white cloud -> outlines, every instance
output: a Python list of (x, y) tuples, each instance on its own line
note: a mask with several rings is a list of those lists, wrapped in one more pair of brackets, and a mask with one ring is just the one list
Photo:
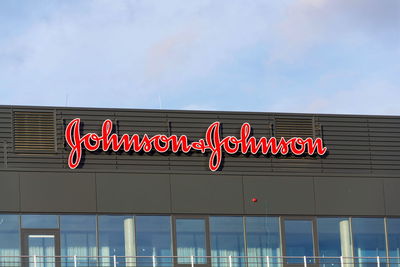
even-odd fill
[[(65, 105), (67, 95), (69, 105), (86, 106), (159, 108), (158, 95), (162, 98), (164, 108), (214, 109), (219, 104), (218, 109), (261, 110), (261, 105), (240, 106), (244, 103), (252, 103), (249, 99), (255, 95), (269, 99), (269, 95), (284, 89), (296, 98), (310, 81), (290, 89), (285, 86), (299, 83), (296, 77), (287, 76), (286, 71), (297, 64), (301, 65), (311, 60), (309, 55), (314, 55), (318, 47), (333, 46), (332, 54), (340, 53), (343, 47), (373, 46), (379, 43), (377, 50), (386, 51), (394, 58), (399, 57), (399, 37), (397, 33), (399, 20), (399, 0), (299, 0), (265, 1), (223, 0), (219, 1), (205, 0), (192, 1), (176, 0), (161, 1), (155, 0), (91, 0), (87, 1), (62, 2), (57, 8), (52, 8), (47, 15), (33, 18), (25, 28), (5, 37), (0, 37), (0, 104)], [(232, 83), (230, 90), (216, 85), (203, 88), (196, 86), (207, 80), (209, 84), (224, 84), (224, 80), (233, 80), (237, 77), (218, 75), (237, 63), (239, 58), (252, 53), (254, 47), (263, 47), (266, 52), (258, 55), (261, 62), (267, 62), (262, 71), (245, 76), (247, 80), (237, 84)], [(314, 102), (298, 103), (293, 99), (288, 99), (274, 108), (317, 111), (332, 110), (331, 104), (326, 102), (322, 92)], [(384, 76), (374, 79), (385, 93), (393, 95), (397, 85), (394, 81), (387, 81)], [(347, 109), (345, 105), (358, 106), (342, 100), (333, 93), (330, 101), (337, 101), (338, 111)], [(352, 85), (351, 92), (360, 94), (366, 88), (361, 83)], [(224, 103), (222, 99), (215, 99), (215, 93), (229, 95), (231, 103)], [(331, 81), (336, 72), (326, 68), (322, 74)], [(332, 87), (321, 81), (319, 88), (325, 91)], [(363, 102), (376, 101), (376, 96), (371, 93)], [(264, 80), (273, 81), (274, 87), (264, 87)], [(346, 69), (346, 64), (332, 61), (332, 68), (336, 63)], [(248, 84), (252, 92), (243, 89), (243, 84)], [(379, 65), (384, 65), (386, 59), (382, 59)], [(351, 79), (339, 74), (339, 78)], [(260, 84), (251, 82), (260, 79)], [(322, 64), (315, 62), (316, 68)], [(238, 95), (233, 99), (233, 91)], [(368, 78), (367, 74), (359, 80)]]
[(388, 82), (379, 80), (369, 79), (351, 86), (347, 89), (339, 89), (335, 91), (303, 95), (299, 95), (294, 98), (288, 99), (284, 99), (268, 109), (271, 111), (294, 112), (321, 113), (361, 114), (378, 114), (376, 115), (393, 114), (400, 115), (400, 107), (399, 103), (400, 95), (400, 90), (398, 85), (394, 85)]
[(355, 47), (365, 45), (371, 45), (370, 42), (386, 47), (399, 51), (400, 41), (399, 28), (400, 30), (400, 1), (396, 0), (380, 0), (382, 1), (371, 0), (297, 0), (288, 5), (283, 14), (283, 19), (278, 22), (277, 29), (280, 33), (278, 36), (280, 45), (274, 52), (274, 57), (270, 60), (276, 60), (293, 61), (304, 55), (304, 53), (320, 45), (328, 45), (335, 44), (339, 46)]
[[(73, 9), (63, 9), (53, 14), (44, 21), (39, 20), (28, 28), (25, 33), (0, 43), (0, 50), (7, 51), (0, 65), (2, 71), (0, 84), (2, 88), (16, 88), (20, 97), (16, 99), (14, 93), (1, 101), (12, 102), (46, 104), (63, 103), (65, 93), (70, 95), (70, 102), (76, 105), (106, 105), (110, 89), (124, 96), (117, 105), (130, 106), (150, 102), (156, 93), (165, 93), (176, 92), (185, 81), (204, 77), (217, 70), (220, 65), (226, 63), (238, 51), (259, 41), (265, 26), (263, 13), (257, 9), (262, 1), (254, 1), (245, 5), (240, 1), (221, 2), (207, 1), (131, 1), (133, 2), (103, 0), (80, 4)], [(83, 102), (78, 99), (77, 94), (82, 94)]]

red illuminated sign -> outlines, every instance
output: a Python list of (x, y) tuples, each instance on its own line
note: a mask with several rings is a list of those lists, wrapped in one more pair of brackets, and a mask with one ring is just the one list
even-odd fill
[(174, 153), (180, 152), (187, 153), (194, 151), (199, 151), (202, 153), (211, 152), (209, 160), (209, 167), (211, 171), (216, 171), (221, 167), (222, 153), (233, 154), (239, 153), (244, 154), (259, 154), (286, 155), (290, 152), (298, 156), (307, 154), (312, 155), (316, 154), (320, 155), (324, 155), (328, 149), (324, 146), (321, 138), (306, 138), (294, 137), (287, 140), (282, 137), (278, 139), (274, 137), (268, 138), (262, 137), (257, 140), (254, 136), (250, 136), (251, 130), (250, 124), (246, 122), (242, 124), (239, 137), (231, 136), (222, 137), (220, 133), (220, 122), (215, 122), (210, 125), (206, 131), (205, 138), (190, 142), (187, 136), (167, 135), (160, 134), (149, 137), (146, 133), (141, 137), (137, 134), (129, 135), (124, 133), (122, 136), (112, 133), (113, 125), (112, 121), (108, 119), (103, 122), (102, 127), (101, 134), (93, 133), (88, 133), (81, 136), (80, 125), (80, 118), (76, 118), (67, 125), (65, 133), (66, 142), (71, 148), (67, 163), (72, 170), (79, 166), (82, 156), (82, 148), (91, 151), (95, 151), (99, 150), (106, 151), (112, 150), (116, 152), (122, 150), (126, 152), (132, 151), (137, 152), (149, 152), (154, 150), (160, 153), (164, 153), (170, 151)]

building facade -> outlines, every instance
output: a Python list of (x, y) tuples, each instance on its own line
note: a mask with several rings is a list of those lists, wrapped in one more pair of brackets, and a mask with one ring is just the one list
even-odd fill
[[(192, 264), (217, 267), (234, 266), (263, 266), (267, 263), (273, 266), (304, 264), (302, 256), (308, 256), (305, 264), (340, 265), (339, 256), (346, 257), (348, 265), (369, 266), (379, 256), (384, 264), (399, 266), (400, 248), (400, 116), (384, 116), (185, 111), (51, 107), (0, 106), (0, 266), (111, 266), (188, 266)], [(245, 146), (238, 141), (245, 122), (251, 127), (248, 137), (254, 136), (255, 140), (278, 138), (321, 139), (327, 150), (323, 153), (302, 153), (296, 156), (293, 150), (299, 148), (299, 142), (286, 154), (283, 148), (278, 153), (266, 152), (245, 153), (241, 150), (228, 153), (227, 148)], [(200, 140), (207, 140), (207, 128), (219, 121), (220, 140), (228, 136), (235, 136), (217, 158), (210, 149), (184, 151), (182, 143), (175, 152), (172, 144), (166, 151), (158, 152), (167, 142), (165, 138), (186, 136), (188, 141), (202, 144)], [(146, 144), (136, 150), (130, 147), (124, 151), (123, 145), (114, 149), (99, 143), (106, 119), (111, 121), (110, 135), (115, 134), (120, 142), (124, 133), (131, 137), (137, 133), (137, 144), (146, 137), (163, 136), (152, 143), (161, 147), (146, 149)], [(69, 168), (76, 157), (66, 135), (67, 129), (76, 131), (81, 139), (74, 139), (72, 145), (82, 148), (77, 168)], [(79, 118), (79, 129), (68, 128), (73, 120)], [(219, 160), (216, 171), (209, 168)], [(62, 256), (54, 262), (51, 256)], [(95, 133), (85, 142), (84, 137)]]

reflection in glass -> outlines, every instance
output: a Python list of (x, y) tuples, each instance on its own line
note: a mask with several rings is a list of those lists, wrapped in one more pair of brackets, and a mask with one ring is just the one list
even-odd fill
[(73, 266), (73, 261), (72, 259), (73, 255), (87, 257), (78, 259), (79, 265), (92, 266), (96, 266), (96, 259), (86, 258), (89, 256), (97, 256), (96, 249), (96, 216), (88, 215), (61, 215), (60, 218), (61, 249), (61, 256), (68, 256), (72, 257), (66, 262), (62, 262), (64, 266)]
[(0, 215), (0, 266), (20, 266), (20, 261), (18, 257), (20, 254), (20, 248), (19, 219), (19, 215)]
[[(244, 241), (244, 236), (243, 217), (224, 217), (210, 217), (210, 228), (211, 250), (211, 257), (224, 257), (222, 258), (213, 258), (212, 263), (212, 267), (224, 267), (228, 266), (228, 257), (230, 256), (234, 257), (241, 256), (245, 256)], [(245, 263), (243, 259), (232, 258), (233, 266), (244, 266)]]
[(344, 237), (345, 233), (349, 234), (345, 228), (340, 224), (344, 220), (348, 221), (348, 218), (318, 218), (317, 221), (318, 238), (319, 256), (328, 258), (320, 260), (321, 266), (340, 266), (340, 258), (332, 259), (328, 257), (338, 257), (342, 256), (342, 248), (346, 250), (346, 246), (351, 246), (349, 239)]
[[(272, 256), (274, 257), (281, 256), (280, 236), (279, 223), (279, 217), (246, 217), (246, 233), (247, 249), (247, 253), (249, 257), (263, 257), (261, 258), (249, 258), (248, 262), (249, 266), (259, 267), (268, 265), (267, 264), (265, 256)], [(269, 262), (276, 266), (280, 259), (275, 258), (271, 258)]]
[[(287, 262), (290, 263), (303, 263), (303, 256), (314, 256), (313, 236), (312, 227), (312, 220), (286, 220), (284, 225), (285, 229), (285, 234), (286, 256), (297, 257), (299, 258), (288, 259)], [(314, 262), (313, 259), (307, 259), (310, 263)]]
[[(105, 215), (98, 217), (99, 250), (99, 256), (102, 256), (101, 261), (103, 266), (108, 266), (111, 264), (113, 256), (123, 256), (132, 257), (136, 256), (136, 252), (134, 234), (134, 216), (111, 216)], [(135, 262), (134, 258), (128, 258), (125, 260), (121, 258), (117, 258), (117, 266), (135, 266)]]
[(22, 215), (22, 228), (39, 228), (43, 229), (44, 228), (49, 229), (53, 229), (58, 228), (58, 216), (56, 215), (35, 215), (31, 214), (33, 215)]
[(398, 259), (390, 259), (390, 263), (394, 266), (399, 266), (400, 262), (398, 258), (400, 258), (400, 218), (388, 218), (386, 224), (387, 222), (387, 229), (388, 241), (389, 249), (388, 247), (389, 253), (389, 257), (394, 257)]
[(152, 256), (163, 256), (166, 258), (157, 258), (157, 266), (159, 267), (172, 265), (172, 258), (167, 258), (172, 256), (171, 239), (171, 216), (136, 216), (136, 246), (137, 256), (146, 256), (149, 258), (138, 258), (137, 262), (138, 266), (152, 266)]
[[(190, 256), (198, 256), (196, 257), (206, 256), (205, 229), (205, 223), (204, 219), (176, 219), (176, 234), (177, 250), (178, 262), (180, 264), (188, 264), (192, 262)], [(206, 258), (198, 258), (194, 257), (194, 263), (199, 264), (204, 264), (207, 262)]]
[[(55, 267), (55, 235), (28, 235), (28, 248), (30, 258), (29, 265), (31, 267)], [(37, 260), (36, 265), (32, 258), (33, 256), (37, 256)]]
[(352, 218), (352, 231), (353, 235), (354, 251), (355, 257), (375, 257), (370, 259), (358, 259), (359, 266), (368, 266), (367, 262), (372, 262), (376, 263), (376, 256), (386, 257), (385, 233), (384, 220), (383, 218)]

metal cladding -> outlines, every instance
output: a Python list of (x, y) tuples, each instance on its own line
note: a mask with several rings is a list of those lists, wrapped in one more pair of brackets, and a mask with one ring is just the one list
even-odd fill
[[(400, 144), (400, 116), (380, 116), (238, 112), (222, 112), (83, 108), (0, 106), (0, 211), (23, 213), (56, 213), (177, 214), (245, 214), (340, 216), (400, 216)], [(71, 154), (72, 161), (74, 169), (70, 169), (68, 163)], [(302, 152), (304, 147), (304, 154), (296, 155), (296, 148)], [(70, 138), (65, 139), (65, 132), (71, 132)], [(80, 152), (81, 157), (79, 162), (77, 156)]]

